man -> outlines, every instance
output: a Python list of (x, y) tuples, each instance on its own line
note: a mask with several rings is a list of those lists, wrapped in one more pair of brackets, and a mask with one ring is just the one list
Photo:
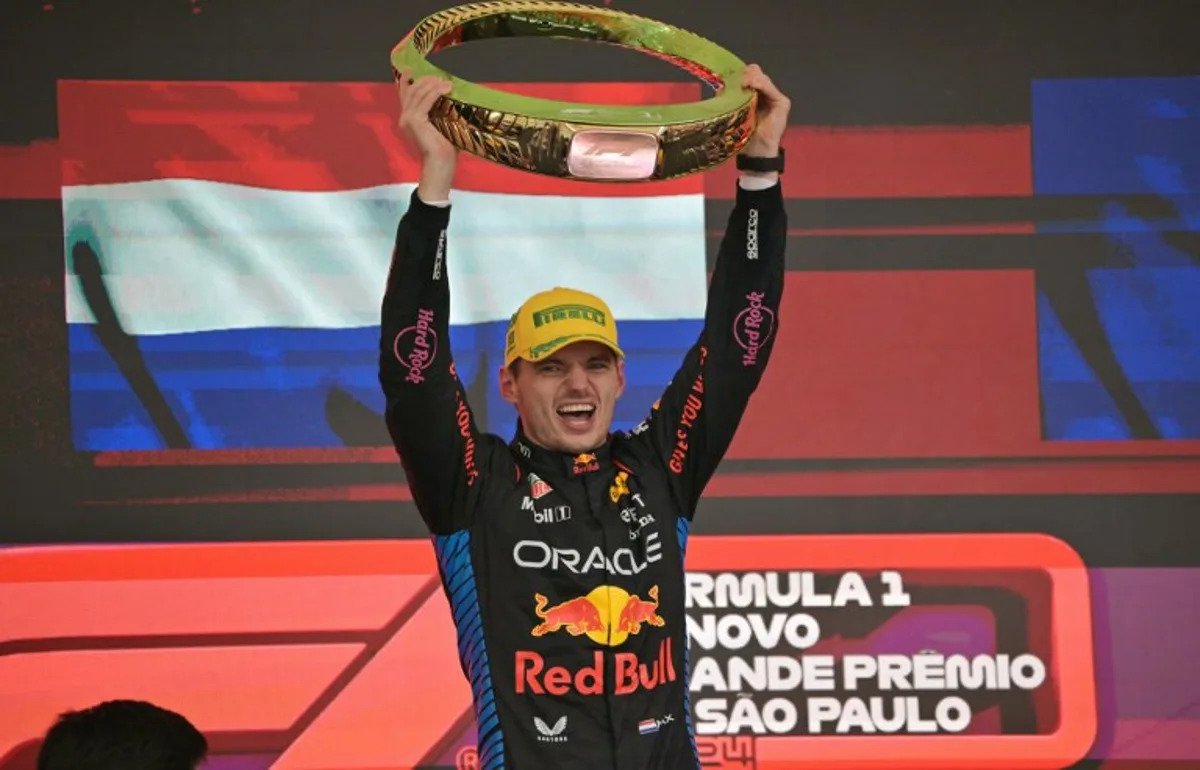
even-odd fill
[(684, 568), (686, 537), (701, 493), (725, 452), (772, 352), (783, 282), (786, 219), (778, 172), (762, 170), (778, 160), (790, 103), (758, 67), (750, 66), (742, 81), (760, 94), (759, 121), (743, 153), (758, 171), (743, 173), (709, 290), (704, 329), (646, 421), (627, 434), (610, 434), (614, 406), (625, 386), (624, 359), (612, 313), (599, 297), (562, 287), (534, 295), (510, 319), (499, 390), (518, 409), (518, 435), (510, 442), (478, 430), (449, 352), (448, 225), (455, 150), (430, 124), (428, 111), (449, 86), (439, 79), (401, 77), (402, 128), (422, 154), (421, 181), (399, 226), (382, 308), (380, 380), (387, 399), (386, 420), (418, 509), (433, 536), (441, 578), (453, 613), (462, 668), (472, 687), (478, 726), (478, 767), (486, 770), (562, 767), (678, 770), (698, 767), (687, 689)]
[(111, 700), (83, 710), (63, 713), (44, 737), (37, 759), (37, 770), (196, 770), (205, 758), (208, 748), (206, 739), (187, 719), (176, 713), (146, 702), (130, 700)]

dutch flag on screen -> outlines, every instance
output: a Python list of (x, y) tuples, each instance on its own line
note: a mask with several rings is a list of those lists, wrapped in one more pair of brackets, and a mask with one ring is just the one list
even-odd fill
[[(193, 449), (241, 449), (386, 444), (382, 422), (365, 419), (375, 433), (347, 437), (337, 426), (337, 410), (350, 406), (369, 417), (383, 409), (377, 378), (378, 313), (395, 230), (419, 172), (396, 130), (397, 100), (391, 84), (179, 83), (65, 81), (59, 87), (73, 436), (78, 450), (154, 450), (167, 446), (153, 410), (167, 410)], [(639, 422), (700, 331), (706, 288), (703, 177), (645, 185), (580, 184), (523, 174), (465, 156), (459, 164), (450, 231), (451, 339), (458, 370), (489, 430), (510, 435), (515, 417), (495, 392), (505, 321), (527, 295), (558, 284), (600, 293), (617, 316), (632, 379), (617, 416), (617, 429)], [(690, 84), (497, 86), (530, 94), (573, 101), (657, 103), (698, 98), (698, 87)]]
[(653, 719), (649, 719), (639, 722), (639, 733), (644, 735), (656, 732), (660, 729), (659, 728), (657, 721)]

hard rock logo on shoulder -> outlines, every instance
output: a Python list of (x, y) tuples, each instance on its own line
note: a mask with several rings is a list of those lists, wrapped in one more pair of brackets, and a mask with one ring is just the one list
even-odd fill
[(775, 312), (764, 303), (764, 292), (751, 292), (746, 295), (747, 305), (735, 318), (733, 329), (733, 336), (737, 343), (744, 351), (742, 362), (744, 366), (752, 366), (758, 363), (760, 350), (768, 343), (774, 331), (775, 323)]
[(407, 383), (420, 384), (424, 382), (424, 374), (436, 356), (438, 348), (438, 337), (434, 324), (434, 311), (421, 307), (415, 323), (401, 330), (394, 339), (392, 347), (395, 360), (408, 372), (404, 379)]

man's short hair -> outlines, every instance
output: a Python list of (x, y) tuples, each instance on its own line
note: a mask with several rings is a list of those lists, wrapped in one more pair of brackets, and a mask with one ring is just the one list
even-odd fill
[(63, 713), (45, 735), (37, 758), (37, 770), (194, 770), (207, 755), (208, 745), (204, 735), (182, 715), (147, 702), (131, 700), (110, 700), (82, 710)]

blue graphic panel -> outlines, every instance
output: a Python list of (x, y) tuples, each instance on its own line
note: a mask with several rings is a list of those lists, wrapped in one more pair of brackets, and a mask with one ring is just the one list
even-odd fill
[[(350, 429), (352, 442), (388, 441), (382, 420), (383, 398), (378, 381), (378, 327), (354, 329), (251, 329), (140, 337), (135, 340), (149, 377), (164, 395), (175, 419), (181, 423), (194, 449), (226, 449), (333, 447), (347, 443), (329, 414), (353, 399), (363, 406), (352, 411), (360, 417)], [(72, 324), (69, 328), (72, 428), (75, 446), (83, 451), (154, 450), (167, 448), (134, 388), (101, 344), (91, 326)], [(622, 347), (627, 356), (627, 388), (615, 415), (614, 428), (627, 430), (643, 420), (702, 329), (701, 319), (676, 321), (627, 321), (620, 324)], [(509, 438), (515, 426), (515, 412), (498, 397), (498, 369), (501, 364), (506, 321), (480, 325), (452, 327), (450, 337), (459, 376), (472, 395), (486, 391), (486, 402), (471, 404), (486, 417), (485, 429)]]
[[(1040, 223), (1039, 231), (1100, 233), (1101, 267), (1039, 266), (1039, 350), (1046, 439), (1200, 438), (1200, 77), (1038, 80), (1033, 85), (1033, 150), (1035, 193), (1039, 194), (1099, 197), (1093, 219)], [(1061, 318), (1055, 308), (1070, 307), (1070, 317)], [(1080, 276), (1066, 275), (1064, 271), (1080, 270)]]
[(471, 559), (469, 531), (461, 531), (450, 535), (435, 536), (434, 542), (445, 591), (450, 603), (458, 642), (459, 659), (471, 685), (473, 707), (476, 719), (478, 764), (479, 770), (504, 770), (505, 742), (495, 702), (491, 668), (487, 647), (474, 568)]

